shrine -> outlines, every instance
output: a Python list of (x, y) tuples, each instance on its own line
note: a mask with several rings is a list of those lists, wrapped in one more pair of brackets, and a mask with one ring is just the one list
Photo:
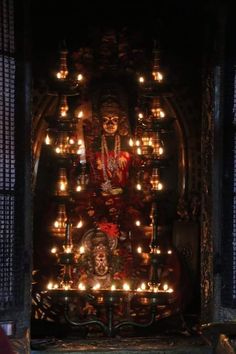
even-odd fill
[[(115, 13), (104, 3), (93, 8), (104, 15), (104, 23), (94, 14), (89, 17), (89, 5), (83, 4), (84, 18), (76, 22), (77, 5), (72, 1), (60, 8), (43, 1), (45, 23), (42, 28), (42, 5), (36, 2), (30, 6), (26, 0), (22, 5), (11, 0), (4, 0), (0, 13), (2, 40), (0, 71), (0, 82), (2, 89), (0, 109), (1, 182), (0, 291), (0, 353), (7, 354), (15, 351), (21, 354), (103, 352), (127, 353), (143, 351), (150, 353), (232, 353), (235, 347), (235, 209), (234, 197), (235, 165), (234, 107), (235, 99), (235, 44), (231, 41), (235, 30), (230, 4), (213, 6), (209, 0), (204, 6), (200, 3), (160, 4), (158, 17), (152, 10), (152, 4), (141, 5), (119, 4)], [(150, 20), (147, 25), (141, 22), (143, 11)]]

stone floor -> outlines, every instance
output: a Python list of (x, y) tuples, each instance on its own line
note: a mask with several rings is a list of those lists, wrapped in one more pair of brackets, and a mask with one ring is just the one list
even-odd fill
[(213, 352), (212, 347), (208, 340), (201, 336), (158, 336), (154, 337), (125, 338), (103, 339), (94, 339), (68, 340), (52, 340), (54, 339), (46, 340), (47, 339), (39, 340), (33, 340), (31, 354), (64, 354), (71, 353), (69, 354), (88, 353), (92, 354), (105, 353), (111, 353), (134, 354), (142, 352), (146, 354), (174, 354), (212, 354)]

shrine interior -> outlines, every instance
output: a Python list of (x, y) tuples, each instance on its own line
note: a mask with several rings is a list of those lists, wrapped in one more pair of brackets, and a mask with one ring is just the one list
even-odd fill
[[(235, 28), (231, 3), (227, 1), (179, 1), (115, 2), (83, 3), (70, 0), (62, 4), (54, 0), (24, 1), (22, 6), (10, 0), (5, 0), (1, 13), (11, 31), (11, 10), (15, 17), (15, 43), (15, 51), (7, 47), (6, 25), (2, 26), (3, 50), (0, 82), (4, 93), (1, 103), (2, 123), (0, 129), (2, 168), (5, 172), (0, 175), (3, 200), (1, 206), (4, 230), (0, 243), (1, 254), (6, 261), (0, 261), (0, 278), (4, 285), (0, 293), (2, 299), (0, 323), (20, 353), (28, 353), (30, 342), (33, 353), (70, 341), (91, 344), (90, 340), (135, 338), (139, 344), (130, 351), (141, 347), (142, 338), (167, 338), (167, 344), (157, 344), (168, 352), (172, 338), (195, 338), (189, 345), (205, 353), (220, 353), (225, 339), (233, 347), (236, 297), (235, 160)], [(9, 68), (15, 73), (15, 110), (7, 106), (8, 83), (6, 73)], [(156, 349), (154, 340), (149, 349)], [(13, 59), (6, 64), (4, 57)]]

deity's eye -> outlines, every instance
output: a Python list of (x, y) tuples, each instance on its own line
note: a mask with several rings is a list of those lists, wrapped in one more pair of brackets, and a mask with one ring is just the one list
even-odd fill
[(118, 124), (118, 122), (119, 118), (117, 116), (113, 116), (111, 119), (112, 123), (114, 124)]
[(119, 118), (117, 116), (113, 116), (109, 117), (110, 116), (106, 117), (103, 117), (103, 124), (110, 124), (110, 123), (115, 125), (119, 124), (118, 123)]

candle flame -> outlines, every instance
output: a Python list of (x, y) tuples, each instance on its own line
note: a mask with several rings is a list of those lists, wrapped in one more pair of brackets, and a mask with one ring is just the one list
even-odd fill
[(141, 290), (146, 290), (146, 285), (147, 284), (143, 283), (141, 285)]
[(128, 291), (130, 290), (130, 285), (128, 283), (124, 283), (123, 286), (123, 290)]
[(79, 249), (80, 256), (81, 255), (85, 253), (85, 247), (83, 246), (82, 245)]
[(51, 141), (51, 140), (48, 134), (47, 134), (45, 139), (45, 143), (46, 145), (50, 145)]
[(168, 290), (168, 284), (165, 283), (163, 286), (163, 290), (166, 291)]
[(139, 82), (142, 83), (144, 83), (145, 80), (143, 76), (140, 76), (139, 78)]
[(84, 291), (86, 288), (84, 284), (83, 283), (79, 283), (78, 288), (79, 290)]
[(75, 227), (80, 228), (83, 226), (83, 223), (81, 219), (77, 224), (78, 225)]
[(140, 183), (137, 183), (136, 188), (138, 190), (142, 190), (142, 187)]
[(82, 190), (81, 184), (80, 186), (79, 184), (76, 188), (76, 191), (79, 192)]
[(52, 288), (53, 290), (53, 283), (51, 282), (49, 282), (47, 286), (47, 289), (51, 290)]
[(98, 283), (93, 286), (93, 290), (99, 290), (101, 286), (100, 283)]
[(83, 75), (82, 74), (78, 74), (77, 76), (77, 80), (80, 81), (84, 80), (83, 79)]

